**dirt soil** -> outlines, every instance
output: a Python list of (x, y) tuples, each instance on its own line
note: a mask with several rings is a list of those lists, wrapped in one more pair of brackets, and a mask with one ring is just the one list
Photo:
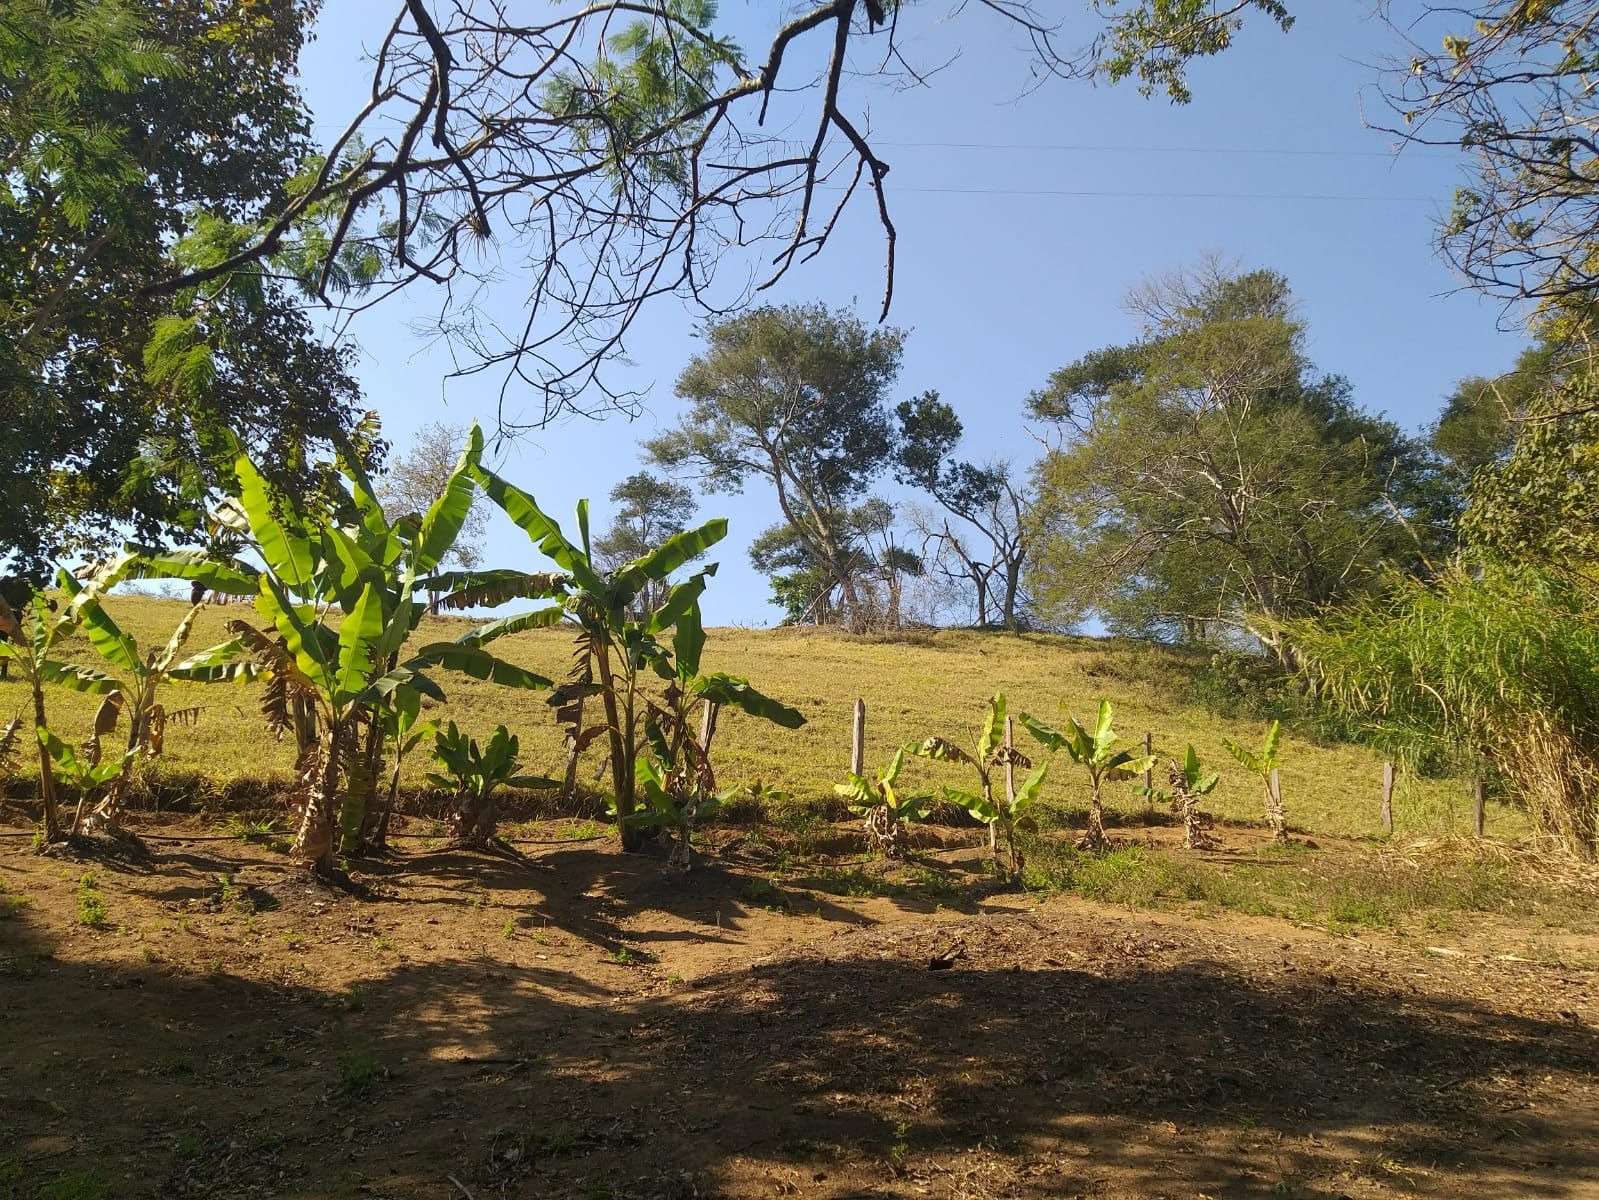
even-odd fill
[[(307, 884), (275, 852), (228, 840), (151, 842), (148, 861), (94, 864), (33, 856), (17, 838), (0, 841), (0, 899), (26, 897), (0, 931), (0, 1197), (389, 1197), (398, 1200), (509, 1197), (1599, 1197), (1599, 976), (1569, 964), (1593, 945), (1527, 962), (1528, 931), (1496, 927), (1424, 938), (1338, 937), (1275, 920), (1137, 913), (1074, 901), (1001, 894), (957, 912), (917, 898), (844, 897), (766, 879), (761, 861), (735, 848), (684, 878), (600, 840), (533, 847), (534, 863), (418, 849), (360, 875), (371, 894), (358, 898)], [(107, 918), (99, 930), (79, 924), (80, 874), (92, 868)]]

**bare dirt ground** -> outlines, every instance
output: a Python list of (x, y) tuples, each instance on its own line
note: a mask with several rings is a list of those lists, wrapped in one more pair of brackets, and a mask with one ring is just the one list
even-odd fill
[[(1513, 953), (1528, 932), (1496, 926), (1426, 938), (1338, 937), (1278, 920), (1137, 913), (1074, 901), (1001, 894), (954, 911), (925, 899), (840, 896), (766, 879), (760, 862), (735, 849), (683, 879), (600, 840), (537, 847), (533, 864), (420, 850), (364, 871), (365, 899), (310, 887), (276, 854), (235, 841), (152, 841), (147, 862), (89, 864), (30, 855), (22, 838), (0, 842), (0, 882), (22, 903), (0, 929), (0, 1197), (632, 1197), (1599, 1197), (1599, 1008), (1590, 945), (1567, 944), (1547, 962)], [(91, 868), (107, 916), (100, 930), (79, 924), (80, 874)]]

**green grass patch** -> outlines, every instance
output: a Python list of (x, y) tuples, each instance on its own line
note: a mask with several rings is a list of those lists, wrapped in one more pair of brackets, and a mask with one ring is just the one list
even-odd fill
[(1590, 905), (1573, 890), (1537, 878), (1535, 868), (1519, 868), (1508, 858), (1465, 853), (1323, 852), (1298, 846), (1265, 848), (1239, 862), (1182, 851), (1126, 846), (1099, 855), (1081, 852), (1059, 842), (1039, 839), (1028, 846), (1028, 886), (1134, 908), (1198, 908), (1291, 919), (1343, 933), (1367, 929), (1405, 930), (1413, 926), (1442, 931), (1458, 926), (1458, 914), (1485, 913), (1521, 918), (1534, 917), (1573, 926), (1591, 925)]
[(84, 872), (79, 880), (76, 893), (77, 911), (77, 920), (80, 925), (94, 929), (102, 929), (108, 924), (109, 914), (102, 894), (98, 889), (96, 877), (92, 872)]

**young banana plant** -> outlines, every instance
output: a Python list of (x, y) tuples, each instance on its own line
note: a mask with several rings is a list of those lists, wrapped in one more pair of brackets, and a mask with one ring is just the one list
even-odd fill
[[(1015, 767), (1030, 768), (1033, 763), (1006, 741), (1006, 696), (997, 692), (989, 702), (974, 751), (970, 753), (946, 738), (932, 737), (905, 745), (905, 752), (927, 759), (968, 764), (978, 777), (979, 789), (976, 793), (954, 788), (943, 788), (943, 796), (989, 826), (991, 853), (998, 868), (998, 831), (1003, 831), (1009, 857), (1009, 873), (1012, 881), (1021, 881), (1025, 862), (1015, 835), (1032, 821), (1027, 812), (1033, 807), (1047, 773), (1047, 764), (1040, 764), (1017, 789), (1013, 783)], [(995, 795), (994, 772), (1003, 771), (1006, 784), (1002, 794)]]
[(1179, 815), (1183, 823), (1186, 849), (1206, 849), (1215, 847), (1218, 843), (1208, 832), (1213, 823), (1210, 816), (1199, 809), (1199, 801), (1214, 790), (1220, 780), (1217, 773), (1205, 773), (1194, 746), (1189, 743), (1182, 764), (1169, 759), (1168, 768), (1169, 791), (1157, 789), (1137, 789), (1151, 799), (1169, 803), (1173, 812)]
[(909, 855), (906, 824), (925, 820), (933, 802), (931, 794), (903, 796), (894, 787), (904, 763), (905, 750), (900, 748), (887, 768), (874, 779), (851, 773), (846, 782), (835, 786), (834, 791), (844, 798), (852, 812), (862, 816), (868, 831), (885, 857), (903, 859)]
[(124, 750), (120, 756), (104, 760), (80, 755), (48, 729), (40, 732), (40, 742), (49, 756), (51, 770), (57, 784), (63, 784), (78, 794), (77, 816), (74, 822), (74, 830), (80, 827), (85, 809), (96, 802), (103, 792), (125, 776), (138, 751), (134, 749)]
[(101, 595), (125, 576), (126, 563), (122, 559), (103, 567), (88, 577), (73, 600), (63, 604), (40, 591), (33, 594), (19, 615), (0, 597), (0, 660), (17, 663), (20, 675), (29, 687), (33, 711), (34, 748), (39, 760), (39, 784), (43, 821), (43, 843), (47, 845), (63, 838), (66, 833), (61, 818), (55, 761), (50, 752), (44, 688), (45, 683), (72, 683), (78, 670), (53, 658), (58, 644), (76, 629), (84, 603)]
[(1058, 731), (1026, 714), (1020, 718), (1032, 735), (1051, 752), (1064, 751), (1088, 773), (1091, 785), (1091, 797), (1087, 831), (1077, 844), (1078, 848), (1096, 851), (1103, 850), (1108, 845), (1104, 830), (1102, 788), (1105, 781), (1131, 778), (1153, 765), (1153, 756), (1141, 756), (1131, 749), (1118, 750), (1112, 725), (1113, 707), (1107, 699), (1099, 703), (1094, 729), (1091, 733), (1073, 717), (1066, 715), (1064, 730)]
[[(673, 574), (727, 536), (727, 520), (719, 518), (677, 534), (639, 558), (607, 573), (597, 566), (592, 555), (587, 500), (577, 504), (575, 541), (524, 492), (474, 461), (471, 474), (484, 491), (559, 569), (560, 604), (505, 619), (524, 628), (565, 623), (578, 631), (575, 668), (549, 698), (576, 754), (600, 738), (608, 744), (611, 788), (606, 803), (617, 818), (623, 850), (642, 850), (652, 821), (649, 808), (639, 816), (641, 732), (652, 704), (644, 688), (651, 673), (698, 700), (716, 699), (713, 690), (748, 712), (795, 725), (804, 723), (799, 713), (768, 701), (736, 677), (699, 676), (697, 667), (704, 640), (697, 602), (716, 568), (712, 564), (667, 589), (653, 612), (637, 613), (636, 600), (648, 584), (667, 584)], [(464, 581), (444, 606), (492, 605), (547, 589), (551, 576), (493, 572)], [(604, 720), (593, 722), (590, 699), (598, 699)]]
[[(122, 755), (109, 760), (121, 768), (106, 779), (98, 801), (90, 810), (80, 801), (71, 831), (76, 835), (94, 832), (119, 833), (122, 810), (137, 761), (156, 758), (162, 753), (167, 725), (192, 724), (203, 710), (203, 705), (169, 710), (160, 700), (161, 687), (170, 682), (213, 683), (252, 679), (257, 672), (253, 662), (240, 660), (244, 647), (236, 637), (180, 660), (202, 605), (193, 605), (162, 648), (142, 654), (133, 638), (122, 630), (101, 603), (101, 589), (91, 589), (63, 570), (58, 577), (59, 586), (77, 612), (79, 625), (106, 668), (65, 666), (56, 681), (76, 690), (103, 696), (86, 753), (87, 765), (99, 766), (104, 758), (102, 740), (115, 732), (125, 715), (127, 728)], [(102, 578), (121, 578), (135, 564), (125, 559), (113, 559)]]
[(1288, 839), (1286, 815), (1277, 774), (1280, 757), (1281, 725), (1279, 721), (1273, 720), (1268, 729), (1262, 747), (1257, 753), (1225, 737), (1222, 741), (1225, 748), (1238, 762), (1261, 779), (1264, 790), (1266, 814), (1276, 842), (1287, 843)]
[(537, 776), (515, 774), (519, 764), (519, 739), (500, 724), (484, 747), (460, 731), (452, 720), (446, 728), (437, 732), (431, 755), (444, 770), (428, 774), (429, 781), (453, 794), (450, 828), (453, 842), (459, 847), (517, 854), (510, 846), (498, 838), (495, 793), (499, 788), (542, 789), (559, 787), (559, 781)]
[(686, 871), (692, 867), (692, 831), (744, 789), (735, 787), (718, 792), (710, 751), (721, 709), (730, 707), (790, 729), (806, 723), (799, 712), (756, 691), (745, 678), (719, 673), (700, 673), (705, 637), (697, 592), (676, 620), (673, 631), (671, 659), (657, 658), (652, 665), (658, 674), (673, 672), (660, 699), (646, 699), (645, 735), (652, 755), (638, 758), (635, 771), (643, 803), (626, 820), (638, 826), (659, 828), (674, 834), (668, 864)]

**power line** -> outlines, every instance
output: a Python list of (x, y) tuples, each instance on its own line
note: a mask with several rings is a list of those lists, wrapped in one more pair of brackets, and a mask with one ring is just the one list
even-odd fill
[[(1166, 153), (1316, 157), (1369, 157), (1398, 160), (1400, 155), (1398, 151), (1349, 150), (1276, 147), (1156, 146), (1088, 144), (944, 142), (922, 141), (881, 141), (872, 139), (875, 147), (1062, 152), (1096, 152), (1149, 154)], [(1448, 153), (1410, 150), (1408, 156), (1435, 159), (1453, 159), (1458, 156)]]
[[(1019, 189), (897, 186), (889, 182), (886, 187), (890, 195), (910, 193), (1031, 197), (1198, 199), (1289, 201), (1335, 201), (1422, 203), (1439, 203), (1438, 197), (1353, 194), (1145, 191), (1077, 189)], [(843, 190), (835, 186), (828, 190)]]

